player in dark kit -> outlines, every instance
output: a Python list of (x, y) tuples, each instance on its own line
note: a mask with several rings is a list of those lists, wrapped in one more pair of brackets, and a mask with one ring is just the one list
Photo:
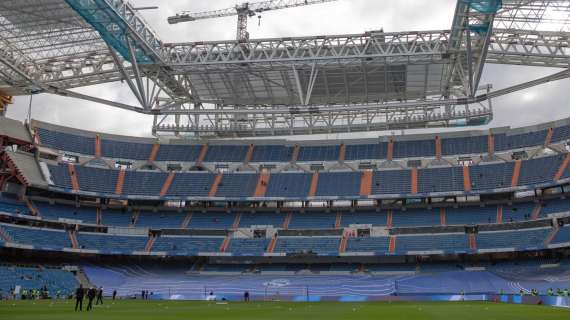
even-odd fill
[(90, 288), (87, 293), (88, 303), (86, 310), (88, 311), (92, 310), (93, 305), (93, 301), (97, 294), (97, 290), (94, 288)]
[(76, 291), (75, 296), (76, 298), (75, 311), (78, 311), (78, 307), (80, 312), (81, 310), (82, 312), (82, 304), (84, 296), (84, 290), (82, 285), (80, 285), (78, 289)]

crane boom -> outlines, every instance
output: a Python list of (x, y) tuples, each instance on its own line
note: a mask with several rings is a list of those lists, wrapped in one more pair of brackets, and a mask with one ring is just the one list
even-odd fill
[(250, 16), (267, 11), (283, 9), (296, 7), (323, 3), (336, 1), (338, 0), (272, 0), (270, 1), (264, 1), (251, 3), (247, 2), (225, 9), (194, 13), (187, 11), (182, 12), (168, 18), (168, 22), (171, 24), (207, 19), (225, 17), (238, 15), (242, 12), (244, 12)]
[(185, 11), (168, 18), (170, 24), (215, 18), (233, 16), (238, 15), (238, 24), (237, 39), (241, 41), (248, 41), (247, 24), (247, 18), (263, 12), (310, 5), (312, 5), (336, 1), (338, 0), (271, 0), (251, 3), (247, 2), (237, 5), (231, 8), (195, 13)]

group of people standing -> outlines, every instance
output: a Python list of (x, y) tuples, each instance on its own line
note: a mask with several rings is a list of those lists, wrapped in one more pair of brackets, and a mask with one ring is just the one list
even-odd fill
[(75, 294), (76, 302), (75, 307), (75, 311), (82, 311), (83, 301), (86, 296), (88, 300), (86, 311), (91, 311), (93, 308), (93, 301), (96, 297), (96, 305), (103, 304), (103, 288), (101, 287), (98, 288), (94, 287), (86, 289), (81, 285), (76, 291)]

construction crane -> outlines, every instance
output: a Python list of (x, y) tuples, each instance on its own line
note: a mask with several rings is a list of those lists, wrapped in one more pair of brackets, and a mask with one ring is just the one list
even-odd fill
[(234, 7), (225, 9), (197, 13), (193, 13), (186, 11), (168, 18), (168, 22), (171, 24), (200, 20), (238, 15), (237, 30), (237, 40), (241, 42), (245, 42), (249, 40), (249, 34), (247, 31), (247, 26), (248, 18), (255, 16), (263, 12), (268, 11), (318, 4), (336, 1), (338, 0), (274, 0), (251, 3), (247, 2), (239, 4)]

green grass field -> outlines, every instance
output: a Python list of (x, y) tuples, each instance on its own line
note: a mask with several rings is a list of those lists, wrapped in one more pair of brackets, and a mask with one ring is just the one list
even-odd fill
[(246, 319), (306, 319), (310, 320), (359, 319), (398, 319), (407, 320), (424, 319), (499, 320), (531, 320), (570, 319), (570, 310), (541, 306), (515, 305), (478, 302), (433, 302), (411, 303), (404, 302), (390, 303), (385, 302), (353, 303), (336, 303), (332, 302), (312, 303), (259, 302), (217, 304), (213, 302), (185, 302), (179, 301), (155, 302), (126, 300), (113, 302), (107, 300), (105, 306), (97, 306), (90, 312), (75, 313), (73, 309), (74, 305), (72, 301), (59, 301), (53, 304), (49, 301), (27, 302), (0, 301), (0, 319), (13, 320), (41, 320), (45, 319), (54, 320), (93, 319), (116, 320), (135, 320), (157, 319), (161, 320), (180, 319), (206, 319), (210, 320), (223, 319), (233, 320)]

